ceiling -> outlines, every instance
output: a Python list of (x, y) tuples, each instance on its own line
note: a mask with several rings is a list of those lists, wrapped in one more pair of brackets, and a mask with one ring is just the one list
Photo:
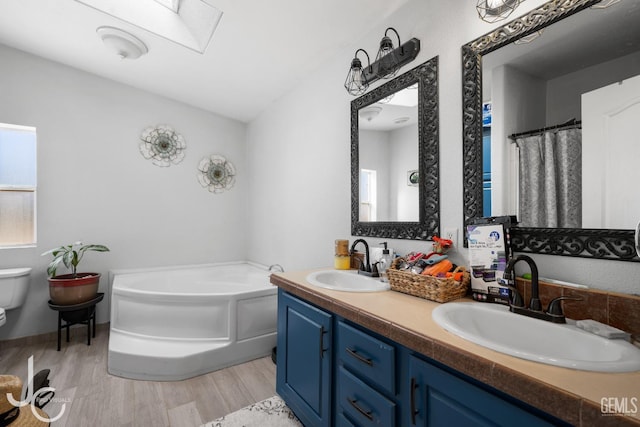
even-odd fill
[[(27, 52), (228, 117), (247, 122), (253, 119), (272, 103), (305, 79), (317, 68), (376, 28), (408, 0), (325, 0), (312, 2), (303, 0), (201, 0), (223, 11), (223, 15), (205, 53), (201, 54), (82, 4), (74, 0), (2, 0), (0, 4), (0, 43)], [(149, 53), (136, 60), (121, 59), (106, 47), (97, 35), (95, 30), (101, 26), (114, 26), (134, 34), (148, 46)], [(345, 58), (345, 77), (351, 58), (349, 53)]]

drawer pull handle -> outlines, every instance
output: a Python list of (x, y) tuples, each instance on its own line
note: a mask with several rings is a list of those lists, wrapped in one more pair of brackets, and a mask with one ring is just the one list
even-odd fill
[(357, 360), (370, 366), (373, 366), (373, 363), (371, 359), (363, 357), (363, 356), (359, 354), (354, 350), (350, 348), (346, 348), (347, 353), (357, 359)]
[(410, 395), (410, 401), (411, 421), (412, 425), (416, 425), (416, 416), (418, 413), (417, 409), (416, 411), (415, 396), (415, 392), (418, 387), (415, 378), (411, 377), (411, 383), (410, 388), (411, 386)]
[(371, 411), (366, 411), (360, 407), (357, 403), (357, 400), (351, 399), (352, 398), (347, 398), (347, 399), (351, 405), (353, 407), (361, 414), (366, 417), (369, 421), (373, 421), (373, 417), (371, 413)]

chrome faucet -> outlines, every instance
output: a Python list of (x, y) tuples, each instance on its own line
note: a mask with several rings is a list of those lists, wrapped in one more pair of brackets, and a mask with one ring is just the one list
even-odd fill
[(355, 247), (358, 243), (364, 244), (365, 248), (365, 262), (360, 262), (360, 267), (357, 274), (360, 274), (372, 277), (379, 277), (377, 266), (374, 263), (373, 268), (370, 263), (370, 256), (369, 247), (367, 243), (364, 239), (356, 239), (352, 244), (350, 250), (350, 254), (353, 255)]
[(284, 272), (284, 268), (279, 264), (273, 264), (269, 266), (268, 271), (271, 272)]
[[(511, 290), (511, 297), (509, 305), (511, 312), (555, 323), (566, 323), (566, 319), (562, 311), (561, 305), (561, 301), (567, 300), (579, 301), (583, 299), (579, 297), (565, 296), (557, 297), (550, 302), (546, 311), (542, 311), (542, 306), (539, 297), (538, 269), (533, 259), (525, 255), (519, 255), (509, 261), (504, 271), (502, 284), (509, 286)], [(529, 265), (531, 272), (531, 298), (529, 303), (529, 307), (526, 307), (522, 298), (515, 286), (515, 278), (514, 265), (520, 261), (524, 261)]]

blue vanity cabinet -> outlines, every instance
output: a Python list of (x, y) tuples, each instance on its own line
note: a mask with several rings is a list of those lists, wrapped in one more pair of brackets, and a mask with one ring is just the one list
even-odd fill
[(430, 427), (441, 426), (512, 426), (516, 424), (520, 427), (537, 427), (559, 425), (550, 422), (494, 394), (411, 354), (409, 358), (409, 404), (410, 426)]
[(346, 319), (316, 307), (280, 289), (278, 296), (278, 321), (276, 390), (306, 427), (336, 426), (341, 427), (415, 427), (484, 426), (555, 426), (568, 424), (473, 379), (444, 365)]
[(286, 402), (305, 426), (330, 426), (332, 413), (331, 409), (332, 367), (332, 315), (280, 290), (278, 296), (278, 315), (276, 391)]

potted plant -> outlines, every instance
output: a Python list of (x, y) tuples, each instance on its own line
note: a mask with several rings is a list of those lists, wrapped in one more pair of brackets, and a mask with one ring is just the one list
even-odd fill
[[(81, 242), (77, 242), (72, 244), (55, 248), (43, 253), (42, 256), (52, 254), (53, 258), (47, 269), (48, 278), (51, 302), (58, 305), (66, 305), (79, 304), (90, 300), (96, 297), (100, 277), (100, 273), (77, 273), (77, 267), (80, 262), (87, 251), (106, 252), (110, 250), (105, 246), (92, 244), (85, 245)], [(67, 268), (71, 270), (71, 274), (57, 275), (56, 272), (61, 263)]]

